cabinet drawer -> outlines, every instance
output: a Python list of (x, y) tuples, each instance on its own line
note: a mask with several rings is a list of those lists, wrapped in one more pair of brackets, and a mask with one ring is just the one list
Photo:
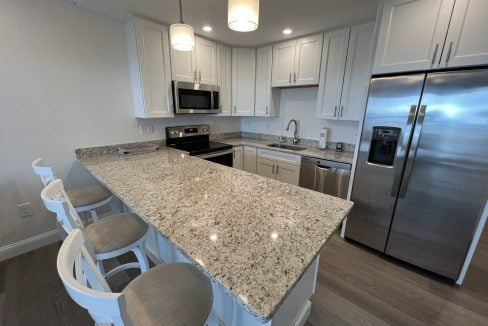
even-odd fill
[(293, 165), (300, 166), (301, 158), (301, 157), (302, 156), (289, 153), (282, 152), (265, 149), (258, 149), (258, 153), (257, 155), (258, 157), (276, 161), (276, 162), (280, 162)]

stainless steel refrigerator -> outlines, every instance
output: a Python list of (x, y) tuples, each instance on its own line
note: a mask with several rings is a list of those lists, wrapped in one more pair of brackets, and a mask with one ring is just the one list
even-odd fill
[(488, 69), (410, 74), (401, 76), (373, 78), (371, 82), (353, 185), (351, 199), (355, 204), (347, 221), (345, 236), (407, 262), (455, 280), (459, 277), (476, 229), (481, 226), (481, 215), (488, 199)]

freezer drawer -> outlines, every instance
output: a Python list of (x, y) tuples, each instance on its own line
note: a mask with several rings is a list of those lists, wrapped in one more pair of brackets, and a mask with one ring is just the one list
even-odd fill
[(351, 165), (332, 161), (322, 160), (310, 157), (302, 157), (299, 182), (299, 186), (342, 198), (346, 198), (350, 175)]

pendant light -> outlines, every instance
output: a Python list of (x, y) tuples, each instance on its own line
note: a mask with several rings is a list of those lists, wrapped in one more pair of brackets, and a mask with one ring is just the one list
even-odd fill
[(182, 0), (179, 0), (180, 19), (179, 23), (170, 25), (171, 45), (173, 49), (180, 51), (191, 51), (195, 48), (194, 32), (193, 28), (183, 22), (182, 9)]
[(228, 24), (229, 28), (235, 31), (244, 32), (248, 32), (256, 30), (258, 28), (259, 12), (259, 0), (228, 0)]

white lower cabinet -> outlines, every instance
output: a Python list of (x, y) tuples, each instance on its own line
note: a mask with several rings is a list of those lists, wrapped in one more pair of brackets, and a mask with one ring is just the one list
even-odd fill
[(233, 154), (233, 167), (239, 169), (243, 170), (244, 168), (243, 163), (243, 146), (238, 146), (233, 148), (234, 153)]
[(298, 185), (299, 181), (300, 169), (301, 156), (287, 153), (263, 149), (258, 149), (257, 154), (257, 174), (266, 177), (294, 185)]
[(248, 146), (244, 146), (243, 153), (243, 169), (248, 172), (252, 173), (256, 173), (257, 168), (257, 164), (256, 160), (257, 156), (257, 151), (255, 147)]

